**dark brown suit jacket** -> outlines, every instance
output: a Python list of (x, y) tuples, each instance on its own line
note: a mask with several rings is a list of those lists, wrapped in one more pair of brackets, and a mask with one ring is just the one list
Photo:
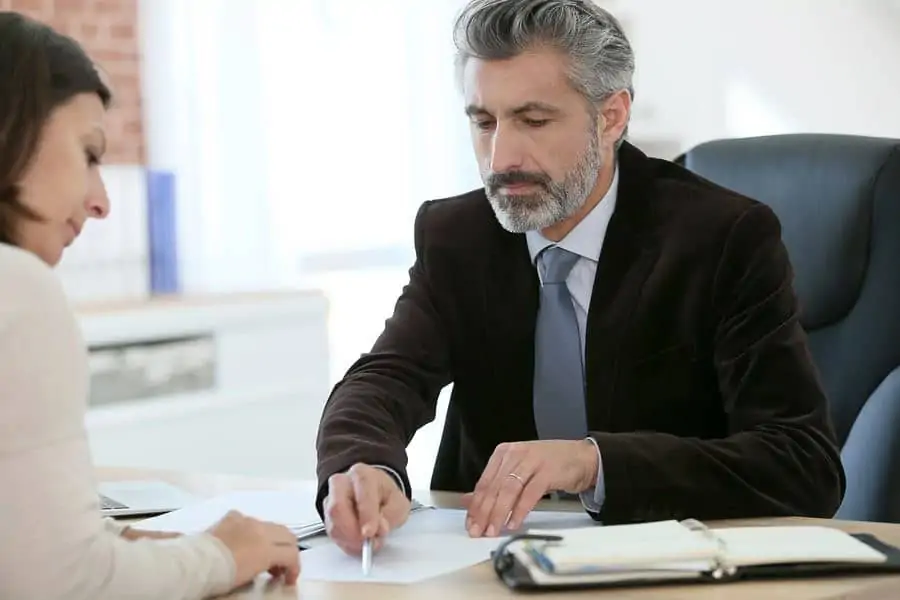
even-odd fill
[[(825, 399), (799, 320), (790, 262), (780, 236), (780, 222), (767, 206), (716, 186), (667, 161), (651, 159), (626, 143), (619, 152), (619, 194), (599, 261), (588, 317), (586, 348), (586, 409), (589, 428), (601, 451), (606, 498), (598, 520), (615, 523), (695, 517), (700, 519), (792, 515), (832, 517), (841, 501), (846, 483)], [(433, 419), (439, 390), (454, 383), (445, 433), (432, 480), (433, 488), (470, 492), (498, 443), (537, 439), (532, 410), (533, 349), (538, 293), (538, 279), (523, 236), (507, 233), (497, 222), (482, 189), (461, 196), (425, 203), (415, 222), (415, 260), (408, 283), (371, 352), (361, 357), (335, 387), (323, 413), (318, 439), (319, 510), (329, 476), (359, 462), (391, 466), (405, 479), (405, 447), (419, 427)]]

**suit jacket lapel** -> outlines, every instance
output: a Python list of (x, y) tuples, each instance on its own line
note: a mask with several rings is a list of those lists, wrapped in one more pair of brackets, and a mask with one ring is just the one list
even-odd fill
[(538, 306), (539, 282), (536, 270), (531, 262), (525, 236), (521, 234), (510, 234), (498, 225), (489, 260), (485, 288), (485, 315), (489, 344), (487, 351), (494, 370), (494, 380), (501, 383), (503, 389), (497, 392), (503, 396), (497, 399), (505, 409), (503, 429), (514, 439), (533, 439), (537, 436), (532, 403), (535, 326)]
[(589, 429), (602, 431), (614, 428), (611, 402), (621, 353), (642, 288), (658, 256), (659, 244), (648, 201), (653, 192), (651, 163), (643, 153), (626, 142), (619, 151), (619, 187), (615, 212), (610, 221), (599, 260), (588, 314), (585, 357), (587, 418)]

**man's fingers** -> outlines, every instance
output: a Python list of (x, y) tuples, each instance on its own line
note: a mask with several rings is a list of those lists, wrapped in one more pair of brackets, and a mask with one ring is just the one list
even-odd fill
[(391, 530), (391, 526), (386, 518), (382, 517), (380, 521), (378, 533), (376, 534), (378, 538), (383, 538), (387, 536)]
[(329, 480), (329, 493), (324, 506), (326, 530), (329, 536), (341, 545), (346, 544), (352, 548), (360, 548), (362, 540), (354, 495), (354, 490), (349, 476), (345, 474), (335, 474)]
[(507, 525), (509, 529), (514, 530), (519, 528), (527, 516), (548, 491), (546, 482), (546, 478), (542, 473), (538, 473), (529, 480), (520, 494), (517, 501), (514, 506)]
[(485, 534), (490, 537), (497, 536), (506, 525), (512, 511), (519, 500), (521, 494), (532, 478), (535, 468), (529, 463), (520, 463), (516, 470), (505, 476), (500, 483), (496, 501), (494, 507), (489, 516)]
[[(335, 544), (346, 554), (353, 556), (361, 556), (363, 543), (361, 541), (357, 544), (348, 544), (335, 540)], [(377, 552), (383, 547), (387, 537), (379, 534), (371, 538), (373, 551)]]
[(467, 522), (467, 528), (471, 537), (479, 537), (485, 533), (490, 524), (490, 519), (503, 486), (508, 474), (513, 472), (518, 466), (519, 458), (508, 451), (499, 455), (495, 454), (491, 461), (497, 460), (499, 466), (493, 469), (495, 477), (487, 483), (483, 490), (476, 489), (473, 500), (469, 509), (469, 518)]
[(364, 538), (372, 537), (377, 533), (381, 510), (381, 499), (379, 495), (378, 483), (374, 476), (378, 474), (372, 472), (374, 468), (366, 465), (354, 465), (348, 472), (352, 483), (360, 529), (360, 535)]
[(479, 537), (483, 528), (480, 517), (484, 510), (483, 506), (490, 494), (489, 492), (508, 454), (508, 445), (502, 444), (495, 449), (475, 487), (472, 498), (468, 507), (468, 516), (466, 526), (472, 536)]
[(494, 481), (492, 481), (482, 490), (476, 491), (470, 504), (467, 517), (466, 526), (471, 537), (480, 537), (487, 527), (487, 523), (495, 502), (498, 491)]
[(488, 492), (494, 484), (497, 476), (503, 466), (503, 463), (508, 460), (508, 453), (507, 445), (501, 444), (493, 453), (475, 486), (468, 508), (470, 519), (474, 520), (475, 516), (481, 512), (483, 503), (488, 496)]
[(346, 554), (353, 556), (360, 556), (362, 551), (362, 542), (361, 540), (355, 543), (349, 543), (343, 540), (335, 538), (334, 541), (337, 546)]
[(410, 504), (406, 497), (398, 491), (392, 491), (387, 503), (381, 508), (381, 515), (378, 521), (378, 527), (373, 540), (373, 550), (378, 551), (383, 547), (386, 538), (391, 531), (403, 525), (409, 516)]
[(408, 518), (410, 511), (410, 502), (399, 489), (395, 489), (390, 492), (386, 502), (381, 509), (381, 516), (389, 530), (395, 529), (403, 525)]

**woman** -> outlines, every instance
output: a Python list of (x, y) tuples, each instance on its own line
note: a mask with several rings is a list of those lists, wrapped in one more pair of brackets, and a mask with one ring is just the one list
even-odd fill
[(284, 527), (231, 513), (203, 535), (179, 536), (136, 531), (101, 518), (84, 425), (88, 379), (87, 358), (75, 317), (51, 268), (59, 261), (65, 247), (75, 241), (87, 219), (105, 217), (110, 206), (98, 169), (106, 144), (104, 117), (111, 95), (92, 63), (74, 41), (16, 13), (0, 12), (0, 280), (0, 536), (0, 599), (195, 599), (220, 594), (251, 581), (258, 573), (269, 571), (295, 583), (300, 568), (295, 537)]

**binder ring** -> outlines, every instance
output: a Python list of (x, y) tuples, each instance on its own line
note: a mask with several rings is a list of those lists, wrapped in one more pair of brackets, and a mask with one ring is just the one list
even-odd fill
[(695, 519), (687, 519), (681, 523), (693, 531), (699, 532), (705, 537), (716, 544), (718, 551), (717, 555), (714, 560), (715, 567), (709, 574), (713, 579), (718, 580), (735, 577), (738, 568), (727, 561), (727, 545), (723, 539), (718, 536), (708, 527), (703, 523)]
[(514, 560), (512, 555), (509, 551), (509, 546), (515, 543), (528, 540), (550, 542), (559, 542), (563, 540), (562, 536), (551, 535), (522, 533), (509, 537), (506, 541), (502, 542), (498, 548), (490, 553), (494, 569), (498, 573), (503, 573), (508, 571), (514, 566)]

